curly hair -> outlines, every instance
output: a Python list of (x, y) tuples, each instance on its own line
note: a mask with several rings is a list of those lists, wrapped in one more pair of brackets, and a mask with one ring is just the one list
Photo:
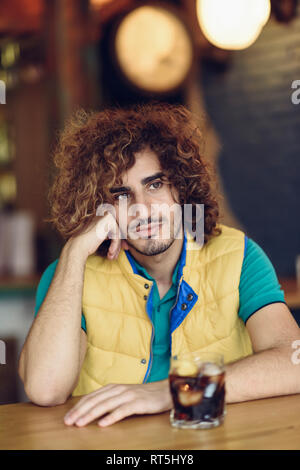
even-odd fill
[[(201, 157), (203, 141), (202, 134), (191, 112), (183, 105), (152, 101), (146, 104), (138, 104), (125, 108), (116, 107), (98, 112), (77, 111), (71, 118), (62, 132), (54, 156), (54, 162), (58, 172), (49, 194), (51, 216), (46, 220), (53, 223), (60, 234), (65, 238), (79, 234), (96, 214), (97, 207), (103, 202), (114, 204), (113, 196), (109, 189), (122, 183), (122, 175), (135, 164), (134, 154), (148, 147), (158, 156), (161, 167), (170, 183), (178, 192), (180, 204), (204, 204), (204, 244), (212, 237), (221, 234), (221, 228), (217, 226), (219, 210), (215, 189), (212, 183), (214, 179), (209, 164)], [(105, 248), (98, 254), (105, 255), (110, 245), (106, 244)]]

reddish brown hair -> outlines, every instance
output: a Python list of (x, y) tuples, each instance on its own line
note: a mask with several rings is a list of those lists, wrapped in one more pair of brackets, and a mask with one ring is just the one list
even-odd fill
[(220, 229), (216, 227), (219, 214), (219, 209), (213, 185), (214, 179), (207, 162), (203, 160), (201, 151), (203, 144), (202, 134), (191, 112), (182, 105), (174, 105), (166, 103), (151, 102), (147, 104), (140, 104), (125, 108), (114, 108), (92, 113), (79, 111), (72, 117), (61, 134), (54, 158), (58, 173), (50, 192), (51, 215), (49, 219), (65, 239), (81, 232), (95, 215), (98, 206), (103, 202), (114, 203), (110, 188), (122, 183), (121, 176), (135, 164), (134, 153), (148, 146), (157, 154), (161, 167), (171, 184), (179, 193), (180, 204), (204, 204), (204, 243), (211, 237), (220, 233)]

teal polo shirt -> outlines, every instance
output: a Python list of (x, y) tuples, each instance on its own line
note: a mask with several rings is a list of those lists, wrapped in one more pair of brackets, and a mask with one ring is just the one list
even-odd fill
[(131, 255), (131, 259), (135, 264), (138, 274), (153, 282), (152, 305), (152, 321), (154, 328), (154, 337), (152, 345), (153, 357), (152, 365), (150, 373), (147, 379), (147, 382), (151, 382), (163, 380), (168, 376), (170, 360), (170, 311), (176, 302), (177, 292), (178, 286), (177, 281), (177, 277), (180, 261), (180, 257), (173, 272), (172, 279), (172, 285), (162, 299), (160, 297), (156, 281), (154, 278), (149, 275), (145, 268), (138, 263)]

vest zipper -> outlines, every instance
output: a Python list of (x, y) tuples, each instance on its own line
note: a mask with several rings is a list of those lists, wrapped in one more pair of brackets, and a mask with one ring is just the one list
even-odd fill
[[(152, 346), (155, 333), (155, 329), (152, 321), (149, 317), (152, 326), (152, 330), (150, 346), (150, 362), (148, 366), (148, 372), (147, 370), (146, 375), (144, 378), (143, 383), (146, 383), (146, 381), (150, 374), (152, 366), (153, 358)], [(153, 284), (152, 284), (148, 300), (147, 299), (147, 303), (149, 299), (153, 288)], [(146, 312), (147, 310), (147, 305), (146, 307)]]
[(148, 372), (146, 373), (146, 377), (144, 379), (143, 383), (146, 383), (146, 381), (150, 374), (152, 367), (153, 357), (152, 346), (155, 333), (155, 329), (153, 324), (151, 320), (152, 327), (152, 331), (150, 347), (150, 364), (148, 368)]
[[(155, 329), (152, 320), (150, 320), (151, 322), (152, 327), (152, 331), (150, 347), (150, 365), (147, 372), (145, 377), (144, 378), (143, 383), (146, 383), (146, 381), (150, 374), (152, 368), (153, 356), (152, 348), (153, 340), (155, 333)], [(169, 315), (169, 319), (170, 321), (171, 313), (178, 302), (180, 287), (182, 280), (183, 277), (181, 277), (178, 287), (177, 294), (175, 302), (170, 310)], [(153, 285), (152, 284), (151, 290), (149, 296), (150, 297), (152, 289), (153, 289)]]
[[(178, 287), (177, 294), (175, 302), (169, 312), (169, 323), (170, 325), (171, 314), (174, 308), (177, 304), (178, 301), (180, 288), (183, 277), (184, 276), (182, 276), (179, 282)], [(172, 347), (171, 346), (171, 340), (170, 343), (170, 352), (172, 356), (172, 350), (171, 352)], [(171, 330), (170, 332), (170, 341), (171, 339)], [(171, 329), (171, 324), (170, 327)]]
[(170, 310), (169, 315), (169, 320), (171, 316), (171, 314), (178, 301), (179, 295), (180, 287), (182, 280), (182, 278), (181, 278), (179, 283), (177, 293), (175, 302)]

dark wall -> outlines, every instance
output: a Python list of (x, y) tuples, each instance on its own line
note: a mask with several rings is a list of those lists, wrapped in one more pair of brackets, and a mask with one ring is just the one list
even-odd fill
[(295, 276), (295, 256), (300, 253), (300, 105), (291, 104), (291, 83), (300, 78), (300, 7), (298, 17), (286, 26), (270, 20), (256, 43), (246, 50), (233, 52), (232, 63), (226, 72), (221, 72), (211, 65), (203, 65), (201, 71), (205, 99), (208, 112), (222, 143), (222, 149), (219, 161), (220, 173), (228, 199), (236, 216), (248, 231), (248, 235), (261, 245), (270, 257), (279, 275), (284, 276)]

